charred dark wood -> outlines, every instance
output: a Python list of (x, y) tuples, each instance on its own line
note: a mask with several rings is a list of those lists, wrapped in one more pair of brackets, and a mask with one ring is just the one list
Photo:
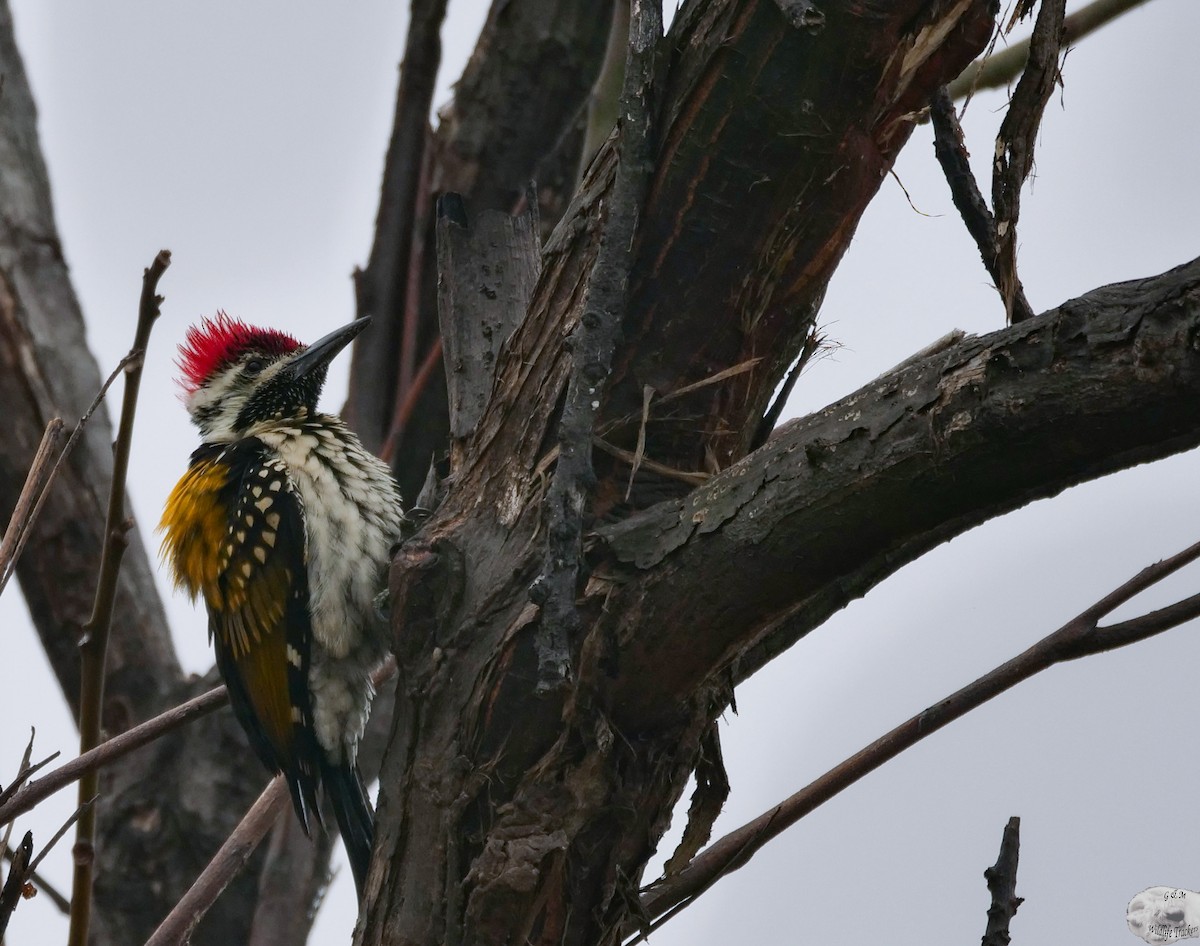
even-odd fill
[(1033, 315), (1020, 281), (1015, 272), (1007, 279), (1002, 271), (997, 253), (998, 244), (996, 222), (979, 188), (970, 165), (963, 132), (955, 107), (947, 88), (943, 87), (936, 92), (930, 103), (930, 117), (934, 131), (934, 152), (949, 185), (953, 202), (978, 249), (983, 263), (995, 286), (1006, 286), (1009, 294), (1000, 293), (1006, 309), (1006, 321), (1021, 321)]
[(571, 676), (572, 652), (577, 649), (580, 621), (576, 607), (585, 522), (596, 480), (592, 457), (597, 418), (620, 337), (630, 271), (631, 250), (646, 193), (653, 133), (650, 104), (656, 52), (663, 34), (659, 0), (631, 0), (628, 55), (621, 98), (619, 162), (612, 190), (602, 220), (602, 237), (587, 281), (583, 313), (569, 340), (571, 367), (557, 429), (558, 448), (552, 483), (546, 495), (546, 532), (543, 570), (530, 594), (542, 610), (538, 639), (539, 689), (564, 685)]
[(1010, 924), (1023, 900), (1015, 895), (1020, 842), (1019, 838), (1020, 818), (1015, 816), (1009, 819), (1004, 829), (999, 856), (995, 864), (984, 872), (992, 901), (988, 911), (988, 920), (981, 946), (1007, 946), (1011, 941)]
[[(670, 469), (701, 474), (726, 466), (748, 450), (773, 390), (802, 349), (824, 289), (858, 222), (939, 77), (956, 73), (987, 43), (992, 25), (990, 0), (964, 5), (912, 2), (891, 5), (868, 25), (846, 4), (826, 4), (824, 27), (795, 28), (774, 3), (715, 0), (686, 8), (671, 29), (656, 99), (661, 131), (635, 246), (624, 333), (600, 417), (605, 439), (633, 454), (644, 432), (644, 457)], [(597, 250), (596, 209), (610, 194), (614, 163), (611, 142), (594, 160), (575, 202), (544, 250), (543, 274), (527, 323), (514, 335), (509, 366), (502, 365), (498, 395), (481, 424), (481, 436), (507, 440), (517, 452), (504, 476), (490, 478), (489, 492), (503, 506), (504, 496), (525, 495), (541, 454), (547, 418), (566, 378), (567, 355), (546, 341), (572, 331), (583, 310), (580, 288)], [(642, 474), (635, 479), (630, 503), (638, 508), (687, 490), (683, 479)], [(628, 463), (598, 465), (599, 516), (624, 495), (629, 476)], [(651, 387), (658, 399), (735, 367), (746, 369), (660, 406), (652, 398), (647, 423), (642, 423), (644, 388)], [(509, 395), (520, 390), (554, 393), (533, 404), (514, 405)], [(533, 388), (505, 384), (504, 372), (542, 377)]]
[[(707, 471), (728, 466), (747, 452), (774, 389), (800, 353), (828, 283), (864, 211), (913, 128), (915, 116), (928, 99), (931, 76), (956, 74), (988, 42), (995, 4), (987, 0), (965, 4), (906, 2), (873, 4), (825, 3), (731, 2), (688, 5), (672, 28), (671, 71), (665, 78), (661, 145), (638, 238), (626, 328), (627, 344), (618, 358), (605, 412), (608, 418), (638, 417), (646, 385), (663, 395), (729, 367), (758, 359), (752, 369), (651, 412), (645, 439), (645, 456), (680, 470)], [(639, 422), (629, 422), (608, 438), (631, 450)], [(654, 489), (640, 500), (635, 484), (634, 505), (654, 499)]]
[(0, 892), (0, 936), (4, 935), (12, 915), (19, 903), (24, 899), (25, 891), (31, 872), (30, 868), (33, 858), (33, 840), (32, 833), (27, 831), (13, 853), (8, 872)]

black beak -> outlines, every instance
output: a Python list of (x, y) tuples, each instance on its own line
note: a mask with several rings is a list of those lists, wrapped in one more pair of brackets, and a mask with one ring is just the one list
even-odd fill
[(297, 379), (323, 368), (362, 331), (366, 328), (370, 321), (370, 317), (362, 317), (328, 334), (313, 344), (291, 361), (287, 368), (292, 377)]

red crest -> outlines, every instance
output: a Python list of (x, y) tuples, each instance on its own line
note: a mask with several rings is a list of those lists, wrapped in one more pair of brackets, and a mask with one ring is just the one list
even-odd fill
[(180, 346), (176, 362), (181, 372), (180, 383), (186, 393), (191, 394), (215, 373), (233, 363), (247, 351), (254, 350), (273, 356), (291, 353), (300, 347), (300, 342), (284, 332), (252, 326), (238, 319), (229, 317), (224, 311), (219, 311), (214, 319), (205, 318), (198, 324), (188, 329), (185, 343)]

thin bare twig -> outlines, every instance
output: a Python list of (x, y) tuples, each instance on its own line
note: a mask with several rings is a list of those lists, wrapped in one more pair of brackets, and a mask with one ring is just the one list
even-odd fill
[(52, 473), (51, 461), (57, 450), (64, 428), (63, 420), (56, 417), (48, 423), (31, 465), (30, 469), (0, 544), (0, 594), (4, 590), (33, 523), (38, 499), (44, 492)]
[(784, 409), (799, 378), (817, 352), (825, 345), (826, 340), (817, 325), (811, 325), (798, 357), (772, 403), (760, 421), (750, 448), (756, 449), (766, 443), (771, 433), (776, 427)]
[[(693, 392), (718, 383), (751, 370), (763, 360), (761, 357), (753, 357), (716, 372), (699, 380), (662, 394), (656, 393), (655, 402), (659, 405), (664, 405)], [(600, 436), (605, 436), (614, 430), (639, 420), (641, 413), (630, 413), (620, 417), (608, 420), (598, 428)]]
[[(1029, 57), (1031, 39), (1026, 39), (999, 52), (977, 60), (965, 69), (948, 87), (951, 98), (958, 101), (979, 90), (1004, 87), (1021, 74)], [(1096, 0), (1067, 16), (1064, 21), (1064, 44), (1070, 45), (1087, 36), (1131, 9), (1145, 4), (1148, 0)]]
[[(106, 655), (121, 559), (127, 544), (128, 523), (124, 510), (125, 486), (130, 454), (134, 420), (143, 364), (151, 330), (160, 313), (161, 297), (156, 294), (158, 282), (170, 263), (170, 251), (161, 250), (144, 273), (135, 337), (127, 367), (122, 409), (114, 452), (114, 462), (100, 569), (92, 615), (85, 626), (81, 646), (80, 747), (81, 755), (100, 743)], [(95, 810), (89, 806), (83, 812), (77, 823), (68, 946), (86, 946), (90, 922), (95, 826)], [(90, 771), (80, 779), (79, 800), (82, 807), (98, 794), (98, 775)]]
[(1008, 946), (1011, 938), (1009, 929), (1011, 921), (1023, 899), (1015, 896), (1020, 843), (1019, 839), (1020, 819), (1015, 816), (1009, 819), (1003, 832), (1000, 850), (996, 863), (984, 872), (992, 900), (987, 913), (988, 919), (985, 933), (982, 939), (982, 946)]
[[(31, 736), (23, 753), (21, 761), (18, 767), (18, 772), (14, 779), (14, 785), (20, 785), (23, 781), (23, 774), (27, 772), (32, 754), (36, 734), (36, 730), (31, 726)], [(9, 824), (6, 828), (1, 844), (6, 848), (8, 847), (14, 825)]]
[[(287, 805), (286, 782), (278, 775), (268, 785), (193, 884), (147, 941), (145, 946), (173, 946), (187, 941), (187, 937), (232, 879), (243, 867)], [(395, 659), (390, 657), (372, 673), (372, 685), (377, 689), (396, 672)]]
[[(106, 396), (108, 390), (118, 377), (136, 360), (142, 357), (141, 351), (133, 350), (123, 357), (101, 386), (90, 405), (74, 427), (65, 445), (58, 455), (36, 496), (36, 502), (28, 516), (15, 550), (5, 569), (0, 567), (0, 593), (9, 579), (41, 510), (49, 495), (50, 489), (62, 465), (70, 455), (84, 428)], [(55, 417), (48, 426), (54, 425), (56, 421), (61, 425), (61, 421)]]
[[(711, 474), (704, 472), (679, 470), (644, 456), (640, 459), (639, 466), (659, 475), (695, 486), (705, 483), (711, 478)], [(593, 437), (593, 445), (609, 455), (632, 465), (638, 459), (634, 453), (619, 447), (599, 437)], [(558, 459), (558, 452), (556, 447), (549, 456), (542, 461)]]
[[(997, 251), (998, 242), (996, 222), (980, 190), (970, 166), (962, 129), (949, 94), (944, 86), (936, 92), (930, 104), (930, 117), (933, 125), (935, 154), (950, 188), (952, 200), (977, 247), (986, 270), (999, 290), (1004, 281)], [(1004, 299), (1007, 317), (1016, 322), (1032, 315), (1032, 309), (1014, 272), (1010, 299)]]
[[(744, 866), (761, 847), (813, 810), (906, 749), (994, 697), (1055, 664), (1122, 647), (1171, 628), (1200, 615), (1200, 594), (1134, 619), (1099, 628), (1099, 621), (1125, 602), (1200, 557), (1200, 541), (1176, 555), (1149, 566), (1063, 626), (1012, 659), (887, 733), (779, 804), (713, 843), (677, 875), (657, 882), (642, 891), (642, 918), (656, 921), (636, 936), (641, 938), (694, 901), (724, 875)], [(632, 923), (628, 933), (638, 932)]]
[(177, 946), (188, 941), (191, 932), (227, 885), (241, 870), (262, 839), (286, 807), (288, 797), (283, 776), (276, 776), (268, 785), (201, 874), (146, 942), (145, 946)]
[(82, 777), (85, 773), (93, 772), (177, 728), (224, 705), (227, 700), (226, 687), (219, 686), (124, 732), (56, 768), (40, 779), (32, 780), (13, 795), (11, 799), (0, 803), (0, 824), (9, 823), (18, 816), (30, 810), (46, 798)]
[(75, 810), (61, 826), (51, 839), (43, 848), (30, 865), (30, 873), (38, 867), (48, 854), (77, 820), (91, 810), (98, 797), (96, 796), (74, 809)]
[(19, 792), (27, 780), (35, 773), (59, 757), (61, 753), (56, 751), (36, 764), (28, 765), (28, 754), (15, 780), (0, 794), (0, 809), (15, 795)]
[(643, 385), (643, 402), (637, 440), (625, 494), (625, 501), (629, 500), (636, 475), (644, 457), (647, 425), (649, 420), (650, 405), (656, 390), (651, 385)]

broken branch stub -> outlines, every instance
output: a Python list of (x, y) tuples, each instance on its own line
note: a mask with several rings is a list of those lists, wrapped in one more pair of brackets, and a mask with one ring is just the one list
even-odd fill
[(452, 469), (457, 467), (462, 443), (472, 433), (490, 398), (498, 353), (505, 342), (524, 317), (540, 270), (540, 247), (535, 202), (519, 217), (488, 210), (469, 221), (460, 195), (450, 193), (438, 200), (437, 241), (438, 269), (438, 313), (444, 347), (452, 445)]

